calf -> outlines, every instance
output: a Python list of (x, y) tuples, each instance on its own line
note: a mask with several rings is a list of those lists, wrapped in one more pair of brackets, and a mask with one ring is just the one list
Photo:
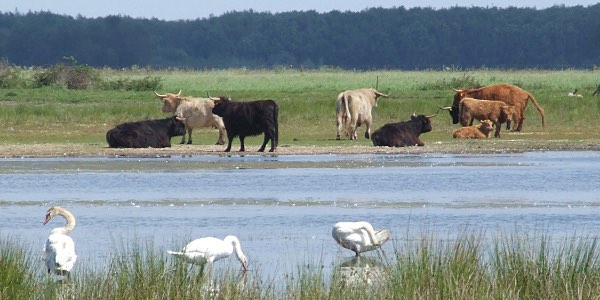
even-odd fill
[(372, 134), (371, 139), (374, 146), (402, 147), (409, 146), (424, 146), (424, 143), (419, 138), (420, 134), (428, 132), (432, 130), (430, 118), (434, 116), (417, 115), (413, 114), (411, 120), (397, 123), (389, 123), (378, 129)]
[(119, 125), (109, 130), (106, 134), (106, 139), (110, 148), (144, 148), (149, 147), (158, 148), (171, 147), (170, 138), (174, 136), (185, 135), (185, 127), (183, 123), (174, 116), (165, 119), (152, 120), (124, 123)]
[(471, 125), (474, 119), (481, 121), (486, 120), (490, 120), (496, 126), (495, 135), (496, 139), (500, 137), (501, 124), (503, 123), (510, 122), (514, 112), (514, 106), (505, 103), (501, 101), (487, 100), (482, 100), (470, 98), (464, 98), (459, 102), (460, 122), (463, 127)]
[[(220, 145), (224, 144), (225, 127), (222, 118), (213, 114), (212, 111), (214, 104), (213, 100), (206, 98), (199, 98), (185, 97), (181, 96), (181, 91), (177, 94), (167, 93), (163, 95), (154, 92), (161, 100), (163, 103), (162, 111), (172, 113), (180, 118), (184, 123), (188, 136), (188, 144), (192, 144), (192, 132), (194, 128), (213, 127), (219, 129), (219, 136), (216, 144)], [(185, 133), (182, 137), (181, 144), (185, 144)]]
[(481, 124), (459, 128), (453, 131), (453, 138), (458, 138), (465, 139), (469, 138), (478, 139), (482, 139), (489, 138), (490, 134), (494, 129), (493, 124), (490, 120), (481, 121)]
[(272, 100), (260, 100), (244, 102), (233, 101), (229, 98), (221, 97), (214, 101), (216, 102), (211, 112), (223, 118), (228, 138), (228, 145), (224, 152), (229, 152), (231, 149), (232, 141), (235, 136), (239, 136), (241, 147), (239, 151), (245, 151), (244, 142), (245, 137), (257, 135), (264, 133), (264, 140), (262, 145), (258, 151), (263, 152), (269, 140), (271, 141), (271, 147), (269, 152), (273, 152), (276, 149), (278, 141), (278, 114), (279, 110), (277, 104)]

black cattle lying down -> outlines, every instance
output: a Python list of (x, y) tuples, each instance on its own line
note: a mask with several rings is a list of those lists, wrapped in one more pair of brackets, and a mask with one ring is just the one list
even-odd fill
[(139, 121), (135, 122), (123, 123), (108, 131), (106, 135), (106, 139), (110, 148), (144, 148), (149, 147), (158, 148), (171, 147), (170, 139), (174, 136), (181, 136), (185, 134), (185, 126), (182, 121), (178, 120), (175, 116), (164, 119)]
[(428, 132), (432, 130), (430, 118), (434, 116), (417, 115), (413, 114), (411, 120), (397, 123), (389, 123), (378, 129), (373, 133), (371, 138), (374, 146), (404, 147), (407, 146), (424, 146), (424, 143), (419, 138), (420, 134)]
[(269, 140), (271, 141), (271, 147), (269, 152), (273, 152), (276, 149), (278, 141), (278, 114), (279, 110), (277, 104), (272, 100), (260, 100), (243, 102), (237, 101), (233, 101), (229, 98), (224, 97), (212, 98), (215, 102), (215, 105), (212, 110), (213, 114), (217, 115), (223, 118), (228, 138), (228, 145), (224, 152), (231, 151), (232, 141), (235, 136), (239, 136), (241, 147), (239, 151), (245, 151), (244, 142), (245, 137), (258, 135), (264, 132), (264, 140), (262, 145), (258, 151), (263, 152)]

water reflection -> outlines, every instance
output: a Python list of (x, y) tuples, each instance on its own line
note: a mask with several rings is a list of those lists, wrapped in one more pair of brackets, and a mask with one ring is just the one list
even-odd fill
[(344, 286), (353, 287), (362, 287), (366, 286), (375, 287), (382, 285), (384, 282), (385, 277), (384, 264), (379, 260), (375, 258), (367, 256), (355, 256), (353, 257), (347, 258), (338, 265), (336, 269), (336, 274), (338, 275), (341, 282)]

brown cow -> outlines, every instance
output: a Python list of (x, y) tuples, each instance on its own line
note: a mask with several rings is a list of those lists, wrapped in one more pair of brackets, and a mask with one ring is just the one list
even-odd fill
[(350, 140), (357, 138), (357, 129), (364, 123), (366, 127), (365, 138), (370, 139), (370, 129), (372, 122), (372, 117), (371, 112), (372, 108), (377, 106), (377, 101), (380, 96), (386, 97), (390, 96), (379, 92), (371, 88), (365, 88), (367, 89), (348, 90), (343, 92), (338, 95), (336, 105), (336, 110), (337, 120), (336, 118), (337, 132), (336, 139), (340, 140), (340, 131), (345, 130), (345, 131)]
[(488, 120), (482, 120), (481, 124), (459, 128), (453, 131), (453, 138), (468, 139), (468, 138), (477, 139), (484, 139), (490, 137), (490, 133), (494, 130), (492, 121)]
[(480, 121), (489, 120), (494, 124), (496, 128), (494, 137), (500, 138), (501, 123), (509, 122), (514, 113), (514, 106), (508, 105), (502, 101), (488, 100), (484, 100), (469, 98), (464, 98), (459, 102), (460, 119), (461, 127), (469, 126), (475, 118)]
[[(184, 122), (188, 136), (188, 144), (192, 144), (192, 132), (194, 128), (209, 127), (213, 127), (219, 129), (219, 137), (216, 145), (224, 145), (225, 127), (222, 118), (212, 113), (212, 109), (214, 106), (214, 101), (208, 98), (199, 98), (185, 97), (181, 96), (181, 91), (177, 94), (168, 93), (161, 95), (155, 92), (156, 96), (160, 98), (163, 103), (162, 112), (171, 112)], [(185, 133), (181, 139), (181, 144), (185, 144)]]
[[(509, 105), (514, 106), (514, 113), (513, 118), (514, 120), (513, 131), (521, 132), (525, 116), (525, 111), (527, 107), (529, 98), (532, 102), (535, 105), (541, 116), (543, 130), (545, 127), (545, 114), (543, 109), (538, 104), (532, 94), (516, 86), (508, 84), (495, 84), (479, 88), (469, 89), (455, 89), (454, 101), (452, 107), (448, 108), (453, 119), (453, 124), (457, 124), (459, 121), (459, 104), (462, 99), (466, 97), (478, 99), (484, 99), (501, 101)], [(510, 129), (510, 123), (507, 121), (507, 129)]]

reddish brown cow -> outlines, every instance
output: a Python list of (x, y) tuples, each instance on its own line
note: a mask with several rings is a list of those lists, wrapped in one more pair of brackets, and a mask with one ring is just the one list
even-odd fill
[(459, 102), (460, 122), (463, 127), (472, 124), (473, 120), (476, 119), (480, 121), (489, 120), (496, 126), (495, 137), (500, 138), (501, 123), (509, 122), (514, 113), (514, 107), (501, 101), (475, 99), (471, 98), (464, 98)]
[[(462, 99), (466, 97), (477, 99), (484, 99), (501, 101), (509, 105), (514, 106), (514, 113), (513, 118), (514, 120), (513, 131), (521, 131), (525, 117), (525, 112), (529, 99), (535, 105), (541, 116), (542, 126), (545, 130), (545, 114), (543, 109), (538, 104), (532, 94), (516, 86), (508, 84), (495, 84), (479, 88), (463, 89), (456, 90), (452, 107), (448, 108), (453, 119), (453, 123), (456, 124), (459, 122), (459, 104)], [(510, 129), (510, 123), (507, 121), (507, 129)]]
[(459, 128), (453, 131), (453, 138), (467, 139), (471, 138), (472, 139), (484, 139), (490, 137), (490, 133), (494, 130), (493, 123), (489, 120), (481, 121), (481, 124)]

